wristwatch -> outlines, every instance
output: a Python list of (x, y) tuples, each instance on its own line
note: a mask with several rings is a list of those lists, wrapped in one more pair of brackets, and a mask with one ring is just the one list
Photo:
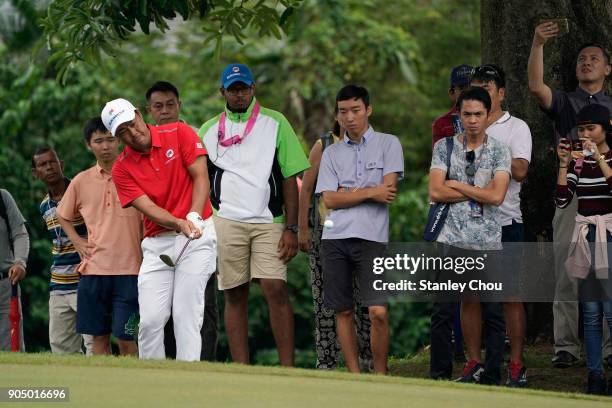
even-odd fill
[(292, 232), (297, 234), (299, 230), (298, 225), (293, 224), (291, 225), (286, 225), (285, 230), (288, 230)]

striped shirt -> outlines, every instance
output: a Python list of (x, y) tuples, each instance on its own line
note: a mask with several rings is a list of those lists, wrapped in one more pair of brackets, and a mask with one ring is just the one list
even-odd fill
[[(578, 214), (585, 216), (600, 215), (612, 213), (612, 177), (605, 179), (601, 169), (597, 163), (592, 157), (584, 158), (581, 172), (575, 168), (576, 161), (572, 159), (568, 166), (567, 179), (567, 185), (557, 185), (555, 201), (558, 208), (565, 208), (571, 201), (575, 193), (578, 197)], [(612, 151), (608, 151), (604, 156), (608, 165), (612, 167)]]
[[(41, 215), (52, 240), (52, 253), (53, 261), (50, 270), (50, 283), (49, 287), (51, 295), (58, 295), (72, 293), (76, 292), (79, 279), (79, 275), (77, 269), (81, 261), (80, 257), (74, 246), (60, 225), (56, 213), (56, 209), (59, 202), (51, 199), (48, 193), (41, 202), (39, 209)], [(82, 217), (72, 222), (79, 236), (87, 236), (87, 230)], [(66, 179), (66, 186), (70, 183), (70, 179)]]

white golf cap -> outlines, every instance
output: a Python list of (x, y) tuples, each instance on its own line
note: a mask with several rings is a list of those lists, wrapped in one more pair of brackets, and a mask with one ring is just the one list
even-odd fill
[(111, 133), (114, 137), (117, 128), (123, 123), (131, 121), (135, 118), (135, 113), (136, 109), (127, 99), (119, 98), (106, 103), (106, 104), (101, 113), (101, 118), (105, 126)]

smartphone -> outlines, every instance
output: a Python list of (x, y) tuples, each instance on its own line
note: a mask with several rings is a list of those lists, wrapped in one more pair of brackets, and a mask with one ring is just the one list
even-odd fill
[(571, 143), (571, 154), (574, 159), (583, 158), (584, 156), (584, 152), (581, 140), (572, 140)]
[(564, 143), (566, 146), (567, 147), (563, 150), (570, 151), (572, 150), (572, 144), (568, 138), (564, 137), (563, 137), (559, 139), (559, 143)]
[(558, 26), (559, 30), (558, 36), (560, 36), (569, 33), (569, 23), (567, 18), (562, 18), (560, 19), (545, 19), (540, 21), (540, 24), (547, 23), (545, 22), (550, 22), (554, 23)]

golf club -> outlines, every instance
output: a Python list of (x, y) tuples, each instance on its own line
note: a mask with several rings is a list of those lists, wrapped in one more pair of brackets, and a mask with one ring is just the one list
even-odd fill
[(178, 256), (175, 262), (173, 262), (170, 256), (166, 254), (163, 254), (158, 257), (168, 266), (173, 267), (174, 267), (178, 264), (182, 256), (190, 242), (194, 239), (194, 237), (193, 233), (189, 236), (188, 240), (183, 247)]

